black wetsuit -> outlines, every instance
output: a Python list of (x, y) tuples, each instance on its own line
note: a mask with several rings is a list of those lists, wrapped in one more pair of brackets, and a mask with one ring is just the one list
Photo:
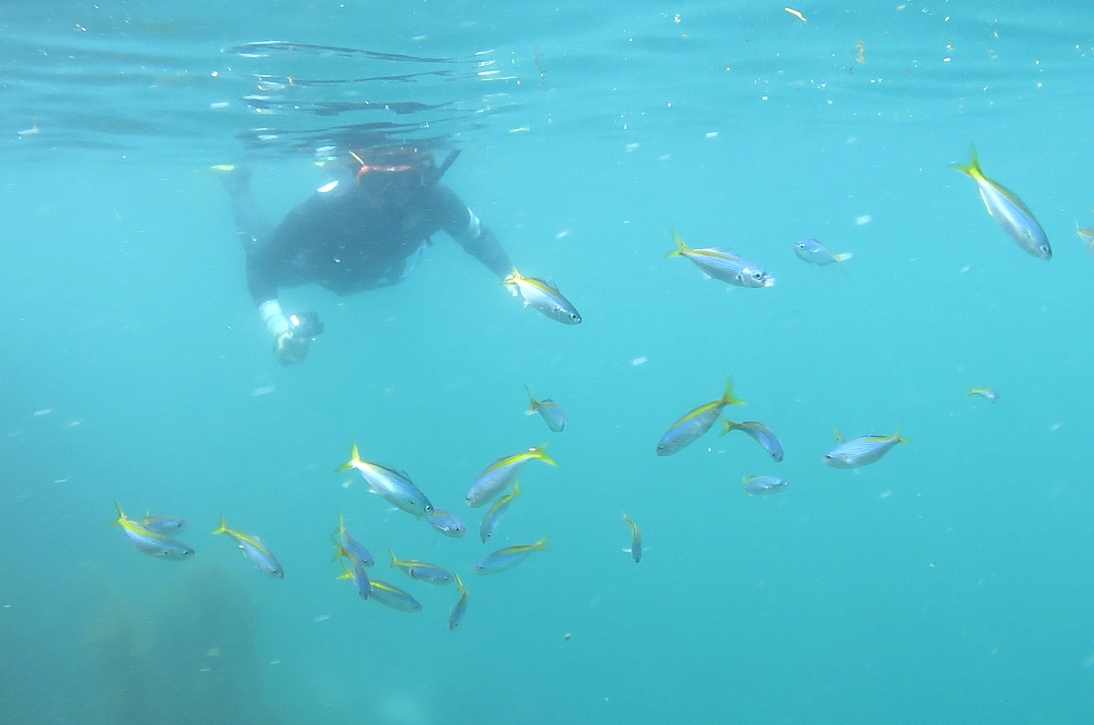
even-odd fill
[(403, 205), (375, 208), (353, 180), (346, 180), (317, 193), (291, 211), (273, 230), (263, 234), (262, 224), (246, 222), (249, 208), (254, 206), (245, 187), (233, 198), (239, 232), (247, 252), (247, 283), (256, 306), (277, 298), (277, 289), (314, 282), (342, 296), (391, 284), (404, 277), (408, 260), (436, 233), (442, 230), (500, 278), (511, 272), (511, 264), (492, 231), (482, 224), (452, 190), (441, 184), (424, 187)]

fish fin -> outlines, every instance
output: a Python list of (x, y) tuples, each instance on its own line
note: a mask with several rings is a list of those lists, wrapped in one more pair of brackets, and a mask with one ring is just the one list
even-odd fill
[(358, 449), (355, 443), (353, 443), (351, 449), (351, 457), (350, 461), (335, 469), (335, 473), (345, 471), (355, 467), (355, 464), (361, 463), (361, 460)]
[(215, 535), (220, 534), (229, 534), (230, 531), (222, 514), (220, 517), (220, 526), (211, 533)]
[(534, 457), (543, 462), (556, 467), (559, 465), (544, 452), (548, 445), (546, 443), (530, 450), (535, 453)]
[(967, 175), (974, 179), (980, 179), (985, 178), (980, 165), (975, 145), (973, 144), (970, 149), (970, 162), (966, 165), (954, 163), (950, 166), (958, 171)]
[(676, 229), (672, 229), (673, 238), (677, 246), (677, 249), (667, 254), (665, 258), (670, 258), (684, 256), (687, 252), (691, 251), (686, 245)]
[(525, 413), (526, 415), (530, 416), (535, 414), (540, 406), (539, 401), (536, 401), (532, 395), (529, 386), (525, 385), (525, 388), (529, 397), (530, 405), (528, 409)]
[(834, 429), (834, 437), (838, 444), (844, 442), (844, 438), (838, 429)]
[(901, 420), (896, 431), (893, 436), (896, 444), (901, 444), (913, 442), (909, 439), (904, 438), (900, 435), (903, 423), (903, 420)]
[(743, 405), (747, 404), (746, 402), (733, 397), (733, 382), (731, 377), (727, 382), (727, 383), (724, 393), (719, 403), (724, 406), (733, 405)]
[(349, 555), (343, 544), (332, 536), (332, 541), (336, 548), (336, 554), (332, 557), (331, 562), (337, 561), (338, 560)]

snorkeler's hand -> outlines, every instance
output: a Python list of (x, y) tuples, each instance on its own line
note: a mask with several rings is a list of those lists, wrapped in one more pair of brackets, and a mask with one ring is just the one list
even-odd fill
[(281, 333), (277, 338), (275, 350), (281, 363), (285, 366), (304, 362), (307, 358), (310, 351), (310, 345), (312, 338), (301, 336), (294, 336), (292, 332)]

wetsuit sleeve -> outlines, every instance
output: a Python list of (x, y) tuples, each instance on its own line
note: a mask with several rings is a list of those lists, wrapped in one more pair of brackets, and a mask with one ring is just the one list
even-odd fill
[(282, 281), (284, 268), (309, 244), (309, 230), (314, 226), (315, 204), (312, 199), (293, 209), (273, 230), (263, 242), (251, 250), (246, 259), (246, 272), (248, 288), (255, 306), (259, 306), (268, 301), (277, 299), (279, 281)]
[(493, 231), (480, 221), (471, 209), (450, 189), (442, 185), (437, 186), (441, 228), (468, 253), (502, 279), (512, 273), (512, 264)]

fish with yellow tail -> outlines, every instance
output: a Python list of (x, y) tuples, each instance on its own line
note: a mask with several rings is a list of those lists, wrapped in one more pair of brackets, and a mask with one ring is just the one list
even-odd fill
[(833, 263), (841, 266), (843, 262), (853, 258), (853, 253), (832, 253), (818, 240), (811, 238), (800, 240), (794, 244), (794, 251), (799, 258), (808, 263), (818, 266), (826, 266)]
[(541, 279), (523, 276), (514, 268), (511, 273), (502, 283), (507, 286), (516, 293), (520, 294), (526, 306), (530, 306), (545, 316), (564, 324), (575, 325), (582, 323), (582, 318), (576, 309), (560, 292), (552, 283)]
[(333, 538), (336, 548), (336, 554), (333, 560), (343, 557), (349, 557), (360, 561), (363, 566), (368, 567), (374, 566), (374, 559), (370, 552), (352, 535), (346, 527), (340, 511), (338, 528)]
[(836, 430), (836, 438), (838, 445), (827, 453), (822, 460), (825, 464), (834, 468), (851, 469), (877, 462), (897, 445), (912, 442), (900, 436), (900, 427), (892, 436), (871, 435), (863, 436), (848, 440), (844, 440), (842, 435)]
[(270, 551), (257, 536), (234, 530), (228, 527), (223, 516), (221, 516), (219, 527), (211, 533), (215, 535), (227, 535), (234, 540), (244, 556), (250, 560), (261, 572), (272, 578), (282, 579), (284, 575), (282, 567)]
[(531, 460), (538, 460), (553, 466), (558, 466), (556, 462), (545, 453), (547, 444), (538, 447), (534, 447), (525, 452), (502, 458), (496, 461), (484, 471), (480, 475), (472, 484), (465, 498), (467, 505), (473, 508), (479, 507), (489, 502), (499, 493), (510, 486), (516, 479), (524, 465)]
[(733, 397), (733, 382), (729, 379), (723, 395), (720, 399), (695, 408), (673, 424), (660, 440), (657, 446), (657, 455), (662, 456), (673, 455), (692, 443), (707, 432), (719, 417), (726, 406), (733, 405), (743, 405), (747, 403)]
[(172, 561), (183, 561), (194, 557), (195, 551), (190, 547), (172, 537), (158, 533), (139, 522), (129, 519), (121, 509), (119, 503), (115, 502), (116, 509), (119, 517), (113, 524), (121, 527), (132, 545), (138, 551), (154, 558)]
[(971, 146), (969, 165), (951, 164), (954, 169), (969, 176), (976, 182), (982, 200), (989, 214), (1010, 237), (1023, 249), (1033, 256), (1048, 261), (1052, 256), (1052, 251), (1046, 234), (1028, 207), (1012, 192), (984, 175), (980, 164), (975, 146)]
[(466, 610), (469, 596), (466, 588), (458, 575), (454, 575), (456, 581), (459, 598), (449, 616), (448, 623), (448, 629), (451, 631), (456, 629), (463, 620), (466, 614)]
[(643, 551), (642, 544), (642, 532), (638, 525), (624, 511), (622, 515), (624, 521), (630, 529), (631, 537), (631, 548), (623, 550), (631, 554), (633, 560), (637, 565), (641, 560)]
[(419, 518), (429, 516), (434, 510), (428, 498), (410, 479), (407, 475), (381, 465), (364, 461), (360, 457), (358, 449), (354, 442), (351, 449), (351, 460), (334, 471), (341, 472), (352, 468), (357, 470), (374, 492), (398, 508)]
[(978, 396), (983, 398), (989, 402), (994, 403), (998, 401), (999, 395), (995, 389), (991, 387), (975, 388), (970, 386), (967, 390), (967, 397)]
[(533, 544), (510, 546), (492, 553), (482, 559), (473, 566), (473, 572), (480, 574), (496, 574), (510, 569), (525, 561), (533, 553), (539, 551), (547, 552), (546, 543), (548, 538), (544, 538)]
[(343, 563), (343, 574), (335, 578), (338, 580), (352, 580), (356, 586), (359, 596), (365, 600), (369, 599), (371, 595), (371, 582), (366, 570), (363, 562), (358, 558), (351, 554), (347, 554), (352, 564), (352, 568), (348, 567)]
[(774, 286), (776, 279), (759, 266), (740, 257), (734, 252), (717, 248), (705, 248), (693, 249), (688, 247), (678, 232), (673, 228), (672, 233), (677, 249), (669, 253), (667, 257), (684, 257), (690, 259), (706, 276), (737, 286), (749, 288), (765, 288)]
[(529, 387), (525, 386), (529, 399), (529, 407), (525, 415), (532, 416), (538, 412), (552, 432), (562, 432), (568, 420), (567, 416), (559, 406), (550, 398), (546, 398), (538, 402), (532, 395)]

